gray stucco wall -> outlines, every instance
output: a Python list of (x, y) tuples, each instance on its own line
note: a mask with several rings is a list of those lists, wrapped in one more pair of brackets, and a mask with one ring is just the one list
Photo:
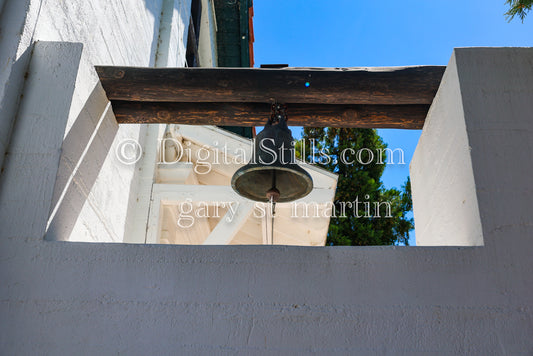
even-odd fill
[[(464, 110), (462, 114), (469, 143), (480, 219), (469, 223), (482, 225), (484, 247), (328, 247), (318, 248), (255, 246), (223, 247), (201, 247), (74, 243), (42, 240), (54, 183), (50, 176), (58, 165), (24, 165), (34, 178), (25, 200), (10, 200), (0, 194), (0, 344), (2, 354), (30, 355), (107, 354), (203, 354), (259, 354), (420, 355), (424, 354), (529, 355), (533, 352), (533, 225), (528, 212), (532, 192), (525, 176), (530, 176), (533, 159), (531, 155), (531, 104), (533, 52), (529, 49), (460, 49), (455, 52), (447, 73), (458, 72), (446, 80), (438, 93), (445, 93), (448, 84), (460, 91)], [(74, 74), (80, 48), (45, 43), (36, 53), (57, 53), (55, 60), (68, 73)], [(53, 130), (41, 130), (41, 139), (51, 144), (53, 153), (63, 138)], [(68, 96), (58, 94), (57, 103), (63, 105), (58, 125), (68, 119)], [(457, 106), (456, 96), (438, 95), (434, 105)], [(451, 164), (457, 157), (444, 150), (437, 157), (435, 165)], [(45, 74), (55, 59), (45, 54), (46, 61), (37, 61), (36, 72)], [(22, 183), (13, 170), (6, 189), (20, 189)], [(451, 119), (441, 112), (432, 110), (428, 122)], [(32, 151), (20, 151), (20, 160), (31, 162)], [(421, 141), (420, 153), (440, 142)], [(33, 93), (23, 105), (33, 105), (39, 93)], [(31, 123), (32, 115), (25, 115), (21, 125)], [(431, 136), (432, 125), (425, 126), (423, 134)], [(426, 170), (428, 179), (438, 171)], [(424, 163), (413, 161), (412, 170)], [(520, 161), (509, 161), (518, 152)], [(449, 136), (439, 134), (442, 143)], [(72, 94), (72, 87), (62, 89)]]
[[(376, 354), (415, 355), (424, 354), (529, 355), (532, 350), (531, 278), (523, 272), (531, 269), (531, 263), (508, 264), (501, 255), (478, 248), (321, 248), (133, 246), (31, 241), (13, 241), (10, 246), (2, 245), (2, 258), (15, 255), (17, 263), (2, 263), (2, 280), (8, 282), (2, 293), (1, 309), (3, 324), (0, 345), (7, 354), (75, 354), (229, 354), (284, 354), (288, 355), (309, 354)], [(526, 260), (525, 246), (516, 246), (504, 252)]]

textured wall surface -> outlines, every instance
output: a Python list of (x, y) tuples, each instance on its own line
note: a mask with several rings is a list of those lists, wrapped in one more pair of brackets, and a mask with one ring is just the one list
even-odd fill
[[(17, 263), (3, 263), (0, 274), (5, 284), (2, 293), (0, 347), (10, 354), (35, 354), (44, 349), (49, 354), (225, 354), (276, 354), (295, 355), (316, 354), (365, 355), (372, 354), (417, 355), (423, 354), (528, 355), (532, 352), (533, 317), (531, 307), (531, 284), (529, 254), (522, 252), (531, 245), (512, 246), (502, 254), (482, 248), (343, 248), (195, 247), (135, 245), (106, 245), (25, 240), (3, 243), (2, 258), (16, 257)], [(511, 254), (522, 261), (511, 265), (506, 258)]]
[[(528, 176), (533, 166), (531, 143), (532, 51), (525, 49), (461, 49), (456, 52), (448, 70), (458, 72), (440, 88), (441, 95), (449, 84), (460, 91), (463, 103), (465, 125), (470, 146), (484, 245), (476, 247), (328, 247), (318, 248), (254, 246), (222, 247), (201, 247), (75, 243), (43, 240), (43, 212), (47, 195), (29, 194), (20, 218), (29, 223), (0, 229), (0, 348), (3, 354), (122, 354), (143, 355), (150, 354), (305, 355), (309, 354), (456, 355), (531, 355), (533, 350), (533, 261), (531, 257), (533, 228), (528, 209), (531, 200)], [(28, 165), (41, 192), (52, 192), (54, 183), (34, 173), (52, 171), (53, 166)], [(60, 144), (62, 139), (54, 130), (42, 130), (43, 140)], [(439, 105), (457, 106), (457, 96), (438, 95)], [(76, 58), (57, 56), (62, 66), (75, 67)], [(7, 226), (10, 211), (7, 207), (0, 214), (1, 227)], [(434, 109), (430, 121), (451, 119)], [(54, 61), (37, 61), (36, 74)], [(13, 177), (9, 188), (17, 189), (20, 182)], [(21, 152), (21, 159), (31, 159), (31, 152)], [(33, 95), (29, 95), (27, 105), (35, 104)], [(516, 162), (508, 158), (518, 154)]]
[(141, 66), (152, 66), (155, 62), (158, 42), (162, 0), (131, 1), (71, 1), (43, 0), (41, 12), (38, 20), (34, 37), (35, 41), (70, 41), (83, 43), (84, 47), (63, 144), (58, 179), (55, 186), (51, 222), (46, 238), (60, 240), (116, 242), (123, 241), (129, 202), (137, 189), (135, 165), (125, 165), (115, 158), (117, 146), (125, 140), (142, 140), (145, 128), (140, 125), (121, 127), (117, 125), (93, 66), (97, 64)]
[[(469, 140), (480, 215), (486, 244), (506, 245), (520, 242), (521, 235), (517, 233), (504, 234), (508, 231), (530, 231), (524, 237), (528, 242), (533, 240), (533, 191), (532, 187), (533, 159), (533, 48), (479, 48), (457, 50), (456, 57), (459, 78)], [(493, 240), (486, 237), (493, 233), (498, 233)]]
[(41, 0), (2, 0), (0, 4), (0, 115), (0, 169), (9, 146), (13, 125), (15, 121), (30, 56), (32, 39), (41, 5)]
[(112, 65), (150, 66), (155, 64), (155, 56), (159, 34), (160, 19), (163, 0), (144, 0), (140, 1), (122, 0), (63, 1), (55, 0), (42, 0), (42, 5), (34, 37), (35, 40), (80, 42), (84, 44), (84, 49), (93, 64)]
[[(133, 216), (142, 183), (151, 187), (151, 183), (140, 182), (141, 164), (125, 165), (118, 160), (116, 153), (124, 142), (146, 142), (148, 127), (144, 125), (118, 126), (93, 66), (99, 65), (156, 66), (180, 66), (184, 64), (186, 31), (190, 9), (190, 0), (123, 0), (71, 1), (43, 0), (33, 39), (37, 41), (56, 41), (81, 42), (84, 47), (66, 129), (52, 207), (52, 216), (46, 239), (55, 240), (113, 242), (122, 242), (129, 223), (128, 216)], [(152, 140), (151, 145), (158, 144)]]
[(471, 148), (466, 127), (463, 99), (456, 64), (456, 56), (453, 55), (442, 81), (441, 85), (428, 115), (414, 155), (410, 164), (410, 174), (412, 183), (414, 212), (417, 246), (483, 246), (483, 237), (476, 191), (476, 184), (472, 167)]

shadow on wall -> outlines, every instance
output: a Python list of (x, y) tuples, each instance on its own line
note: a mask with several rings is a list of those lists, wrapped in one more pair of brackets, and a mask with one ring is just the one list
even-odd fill
[(169, 0), (144, 0), (146, 9), (153, 15), (154, 19), (153, 36), (151, 48), (150, 59), (149, 66), (151, 67), (155, 66), (158, 47), (159, 45), (159, 33), (161, 22), (160, 20), (163, 12), (164, 3)]
[[(16, 60), (12, 61), (13, 57), (6, 58), (8, 53), (0, 53), (0, 59), (2, 66), (0, 76), (0, 80), (4, 86), (4, 91), (0, 93), (0, 181), (1, 185), (4, 161), (5, 156), (9, 154), (9, 145), (16, 121), (17, 113), (25, 80), (25, 73), (27, 72), (33, 48), (31, 44)], [(3, 48), (0, 44), (0, 50)]]
[[(73, 232), (78, 231), (76, 224), (89, 224), (81, 218), (86, 204), (91, 205), (91, 210), (99, 216), (99, 221), (106, 225), (105, 221), (110, 219), (108, 208), (105, 204), (109, 197), (98, 196), (98, 203), (91, 203), (91, 191), (103, 173), (102, 169), (117, 137), (119, 127), (115, 119), (105, 93), (99, 81), (92, 90), (79, 114), (63, 141), (62, 150), (45, 239), (65, 241), (70, 240)], [(170, 41), (175, 40), (170, 38), (171, 34), (170, 28), (165, 29), (161, 26), (171, 26), (173, 21), (177, 21), (179, 27), (188, 22), (190, 14), (190, 0), (145, 0), (146, 9), (154, 16), (154, 29), (150, 57), (150, 66), (166, 64), (165, 58), (158, 59), (157, 53), (163, 53), (167, 54)], [(130, 189), (128, 207), (131, 207), (137, 196), (136, 189)], [(147, 125), (141, 125), (139, 136), (140, 140), (145, 136)], [(179, 15), (178, 20), (174, 19), (174, 14), (176, 10)], [(111, 240), (117, 238), (121, 241), (122, 236), (116, 236)], [(183, 28), (178, 35), (183, 36)], [(112, 232), (108, 231), (110, 237), (114, 236)], [(132, 213), (128, 210), (128, 216)]]
[[(154, 24), (153, 39), (151, 49), (150, 66), (166, 66), (168, 62), (169, 50), (170, 44), (173, 39), (171, 39), (171, 27), (174, 23), (177, 27), (178, 36), (177, 41), (183, 41), (185, 49), (187, 39), (189, 19), (191, 10), (190, 8), (191, 0), (144, 0), (146, 9), (154, 16)], [(179, 19), (174, 19), (174, 11), (177, 11)], [(175, 45), (179, 49), (179, 43)], [(175, 53), (176, 57), (179, 54)]]
[(118, 131), (118, 127), (105, 93), (99, 81), (94, 88), (63, 142), (59, 168), (55, 185), (51, 208), (51, 215), (45, 239), (65, 241), (69, 239), (84, 205), (88, 201), (88, 197), (94, 185)]

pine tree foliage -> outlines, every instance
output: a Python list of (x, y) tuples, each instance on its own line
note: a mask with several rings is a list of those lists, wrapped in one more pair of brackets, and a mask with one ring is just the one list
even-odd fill
[[(370, 202), (370, 209), (359, 203), (357, 209), (346, 207), (346, 217), (337, 216), (331, 218), (327, 241), (327, 245), (389, 245), (408, 244), (409, 231), (413, 229), (413, 220), (406, 217), (407, 213), (412, 210), (410, 182), (408, 178), (402, 189), (385, 189), (381, 181), (382, 176), (387, 160), (385, 151), (386, 145), (376, 131), (371, 129), (323, 128), (304, 128), (302, 139), (296, 146), (297, 155), (310, 163), (315, 163), (319, 166), (339, 175), (335, 200), (335, 210), (339, 216), (342, 208), (341, 204), (357, 200), (361, 203)], [(386, 205), (380, 205), (376, 215), (375, 202), (390, 202), (391, 212), (392, 217), (387, 217)], [(350, 164), (344, 164), (340, 158), (342, 151), (348, 152), (346, 157)], [(329, 161), (323, 156), (317, 155), (321, 150), (328, 153)], [(359, 150), (361, 150), (361, 159), (355, 159)], [(383, 164), (379, 164), (378, 153), (380, 153)], [(311, 141), (315, 141), (314, 156)], [(368, 217), (369, 209), (372, 216)]]
[(521, 20), (523, 22), (526, 16), (531, 9), (533, 5), (533, 0), (507, 0), (506, 2), (510, 7), (509, 11), (505, 14), (509, 22), (514, 19), (517, 15)]

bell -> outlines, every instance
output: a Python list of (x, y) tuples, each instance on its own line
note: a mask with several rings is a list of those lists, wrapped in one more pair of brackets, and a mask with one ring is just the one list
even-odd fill
[(302, 198), (311, 192), (313, 188), (313, 182), (311, 176), (295, 162), (295, 156), (293, 146), (293, 137), (287, 125), (285, 107), (274, 103), (272, 110), (272, 115), (264, 129), (255, 137), (253, 157), (250, 162), (236, 171), (231, 180), (232, 188), (240, 195), (257, 202), (289, 202)]

